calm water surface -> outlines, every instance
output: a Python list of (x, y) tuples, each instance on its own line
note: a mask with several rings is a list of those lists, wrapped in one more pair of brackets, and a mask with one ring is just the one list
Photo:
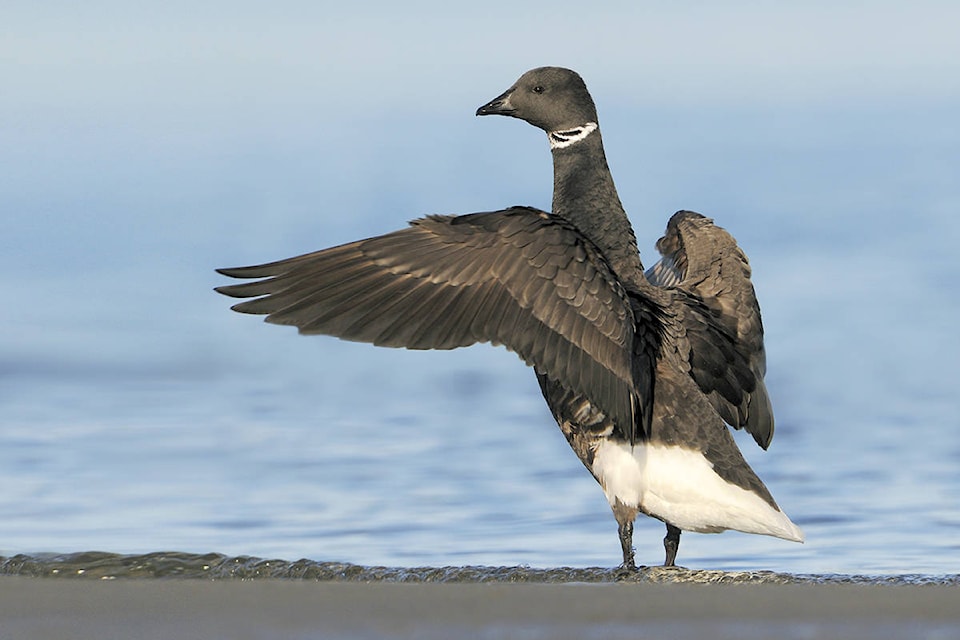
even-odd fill
[[(274, 259), (396, 228), (406, 219), (427, 213), (478, 210), (521, 202), (547, 206), (550, 169), (543, 139), (504, 122), (488, 123), (482, 150), (462, 117), (433, 139), (391, 129), (389, 120), (366, 122), (363, 136), (343, 132), (313, 137), (217, 152), (154, 149), (143, 156), (131, 140), (108, 145), (46, 179), (39, 169), (18, 165), (21, 179), (0, 204), (15, 215), (0, 262), (4, 303), (0, 316), (0, 555), (97, 550), (129, 554), (170, 550), (395, 566), (509, 565), (611, 567), (620, 560), (615, 524), (601, 491), (567, 446), (544, 406), (532, 373), (510, 353), (484, 346), (447, 353), (410, 353), (308, 337), (231, 313), (211, 288), (220, 283), (212, 268)], [(604, 112), (610, 159), (648, 264), (668, 215), (680, 207), (699, 209), (733, 232), (751, 257), (768, 336), (769, 385), (779, 423), (769, 453), (740, 438), (745, 455), (808, 539), (804, 545), (735, 533), (683, 536), (679, 560), (690, 568), (803, 573), (960, 574), (960, 361), (958, 273), (960, 137), (951, 108), (928, 113), (833, 111), (804, 115), (644, 113), (649, 129), (639, 132), (613, 106)], [(640, 518), (635, 536), (638, 563), (661, 562), (662, 523)], [(517, 165), (504, 166), (497, 145), (518, 148)], [(322, 160), (331, 149), (349, 155), (345, 165)], [(413, 153), (426, 158), (415, 169), (398, 160)]]

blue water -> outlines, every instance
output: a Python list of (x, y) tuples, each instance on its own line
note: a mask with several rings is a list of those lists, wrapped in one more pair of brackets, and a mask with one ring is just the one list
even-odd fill
[[(621, 560), (614, 521), (601, 491), (566, 445), (540, 398), (532, 373), (509, 352), (484, 346), (446, 353), (411, 353), (309, 337), (229, 312), (212, 269), (280, 258), (393, 229), (419, 214), (479, 211), (519, 203), (548, 207), (551, 174), (544, 136), (519, 122), (472, 118), (472, 109), (508, 86), (513, 68), (500, 83), (434, 107), (338, 112), (335, 121), (297, 109), (223, 115), (122, 111), (31, 112), (27, 105), (13, 115), (39, 126), (4, 130), (0, 292), (0, 555), (97, 550), (126, 554), (170, 550), (398, 566), (449, 565), (614, 566)], [(616, 103), (609, 89), (600, 112), (610, 162), (649, 265), (667, 217), (680, 207), (700, 210), (734, 233), (751, 258), (767, 331), (770, 389), (778, 421), (774, 444), (766, 454), (741, 437), (744, 453), (782, 506), (807, 534), (806, 545), (735, 533), (684, 536), (679, 559), (686, 567), (812, 573), (960, 573), (960, 307), (957, 275), (960, 271), (960, 132), (955, 101), (781, 105), (650, 107)], [(635, 536), (638, 563), (661, 562), (662, 523), (640, 518)]]

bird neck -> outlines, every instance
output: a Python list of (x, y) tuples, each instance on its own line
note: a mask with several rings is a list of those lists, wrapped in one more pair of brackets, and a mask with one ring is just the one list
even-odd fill
[(574, 143), (561, 146), (552, 144), (554, 170), (553, 213), (570, 221), (602, 251), (619, 279), (626, 283), (632, 282), (642, 271), (637, 242), (631, 225), (618, 196), (604, 153), (601, 135), (599, 129), (593, 129)]

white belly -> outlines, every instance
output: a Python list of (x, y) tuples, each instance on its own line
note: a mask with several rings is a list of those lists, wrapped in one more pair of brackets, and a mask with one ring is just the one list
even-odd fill
[(600, 482), (612, 507), (617, 499), (626, 506), (636, 507), (646, 514), (659, 518), (683, 530), (705, 533), (714, 533), (729, 529), (750, 533), (769, 535), (798, 542), (804, 541), (803, 532), (781, 511), (777, 510), (756, 494), (728, 482), (715, 473), (711, 463), (699, 452), (673, 446), (638, 444), (632, 447), (628, 444), (604, 440), (596, 450), (592, 469)]

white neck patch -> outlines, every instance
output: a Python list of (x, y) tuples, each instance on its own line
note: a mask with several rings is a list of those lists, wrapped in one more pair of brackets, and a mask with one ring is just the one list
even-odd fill
[(565, 148), (583, 140), (599, 127), (596, 122), (589, 122), (582, 125), (571, 129), (556, 131), (552, 131), (547, 134), (551, 149)]

